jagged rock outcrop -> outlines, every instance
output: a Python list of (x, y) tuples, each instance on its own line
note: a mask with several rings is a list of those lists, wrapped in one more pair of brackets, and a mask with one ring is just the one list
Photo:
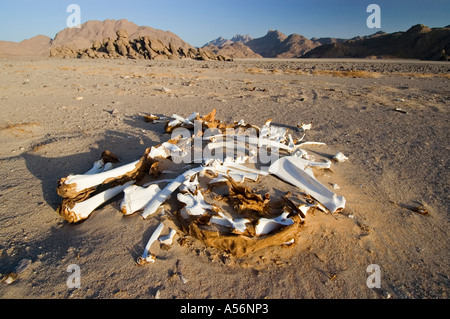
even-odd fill
[(248, 47), (244, 44), (240, 42), (233, 42), (231, 43), (227, 43), (219, 47), (218, 46), (210, 45), (202, 48), (207, 49), (213, 52), (217, 55), (221, 55), (228, 56), (234, 58), (262, 58), (262, 56), (254, 52)]
[(154, 39), (147, 36), (141, 36), (131, 40), (128, 33), (125, 29), (121, 29), (116, 32), (117, 38), (114, 40), (110, 38), (104, 39), (102, 43), (96, 39), (90, 48), (75, 50), (70, 47), (55, 47), (50, 49), (50, 57), (75, 58), (108, 58), (112, 59), (119, 58), (162, 60), (168, 59), (175, 60), (186, 58), (202, 60), (232, 61), (232, 58), (222, 55), (217, 55), (209, 50), (202, 48), (195, 49), (191, 47), (177, 47), (171, 42), (166, 46), (163, 42), (158, 39)]
[(384, 33), (377, 33), (376, 36), (358, 39), (353, 39), (340, 43), (326, 44), (318, 47), (306, 53), (302, 58), (365, 58), (373, 56), (380, 58), (394, 58), (450, 61), (450, 27), (438, 28), (430, 28), (424, 25), (418, 24), (403, 32), (397, 32), (388, 34)]

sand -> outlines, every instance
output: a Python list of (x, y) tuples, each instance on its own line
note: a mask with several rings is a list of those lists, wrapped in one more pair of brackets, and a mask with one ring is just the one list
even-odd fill
[[(324, 298), (448, 298), (450, 285), (449, 248), (449, 120), (450, 84), (448, 63), (411, 61), (349, 60), (237, 60), (233, 62), (50, 59), (44, 58), (9, 58), (0, 60), (0, 212), (0, 274), (5, 276), (24, 259), (32, 260), (29, 266), (11, 285), (0, 281), (0, 298), (162, 298), (273, 298), (277, 299)], [(56, 193), (56, 181), (70, 174), (86, 172), (106, 149), (118, 155), (123, 165), (138, 159), (148, 147), (167, 140), (169, 136), (163, 133), (163, 124), (146, 123), (142, 117), (149, 113), (187, 116), (196, 111), (203, 115), (217, 108), (217, 117), (225, 121), (241, 120), (261, 126), (269, 117), (276, 124), (294, 128), (299, 122), (313, 123), (306, 140), (325, 142), (326, 146), (307, 148), (319, 158), (329, 158), (340, 150), (350, 159), (346, 162), (333, 164), (334, 173), (326, 172), (317, 176), (325, 185), (338, 184), (341, 188), (334, 191), (347, 199), (345, 210), (332, 215), (317, 211), (308, 216), (295, 245), (288, 248), (279, 246), (266, 248), (249, 256), (237, 258), (203, 245), (191, 237), (175, 242), (170, 250), (154, 249), (158, 261), (141, 267), (135, 262), (160, 220), (159, 215), (144, 221), (138, 213), (125, 218), (119, 210), (120, 196), (103, 205), (85, 221), (78, 224), (69, 224), (54, 211), (62, 199)], [(79, 265), (81, 273), (80, 289), (68, 288), (66, 282), (71, 273), (66, 270), (73, 264)], [(380, 268), (380, 288), (369, 288), (366, 283), (370, 273), (365, 270), (374, 263)], [(266, 185), (294, 190), (275, 178), (265, 181)], [(419, 205), (425, 206), (429, 214), (423, 215), (413, 210)]]

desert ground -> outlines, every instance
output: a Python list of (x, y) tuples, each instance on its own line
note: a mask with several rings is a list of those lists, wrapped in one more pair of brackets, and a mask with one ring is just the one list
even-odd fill
[[(269, 59), (237, 60), (230, 62), (182, 60), (178, 61), (55, 59), (45, 58), (2, 58), (0, 62), (0, 223), (0, 274), (5, 278), (23, 259), (32, 261), (11, 285), (0, 281), (0, 298), (119, 299), (241, 298), (264, 299), (344, 298), (393, 299), (448, 298), (450, 292), (449, 239), (450, 78), (448, 62), (432, 62), (393, 60), (289, 60)], [(201, 244), (195, 239), (178, 235), (170, 250), (154, 248), (157, 262), (141, 266), (135, 263), (162, 217), (158, 216), (143, 220), (138, 213), (126, 217), (119, 211), (120, 196), (103, 205), (86, 220), (77, 224), (69, 224), (57, 214), (56, 209), (61, 200), (56, 191), (57, 180), (68, 175), (87, 172), (105, 149), (115, 153), (123, 165), (136, 160), (150, 147), (169, 139), (162, 125), (143, 121), (146, 114), (189, 116), (194, 111), (204, 115), (216, 108), (218, 118), (224, 121), (241, 121), (261, 126), (271, 117), (273, 124), (295, 129), (298, 123), (313, 123), (304, 140), (324, 142), (326, 146), (309, 146), (307, 150), (319, 158), (330, 158), (339, 150), (349, 158), (346, 162), (333, 164), (333, 172), (324, 172), (317, 177), (326, 185), (338, 184), (341, 189), (333, 190), (347, 199), (345, 210), (334, 214), (326, 214), (318, 210), (308, 216), (294, 245), (269, 247), (248, 256), (237, 258)], [(80, 266), (81, 286), (76, 289), (67, 287), (68, 265)], [(366, 281), (370, 274), (366, 269), (374, 263), (380, 267), (380, 288), (368, 288)], [(265, 186), (296, 190), (272, 176)]]

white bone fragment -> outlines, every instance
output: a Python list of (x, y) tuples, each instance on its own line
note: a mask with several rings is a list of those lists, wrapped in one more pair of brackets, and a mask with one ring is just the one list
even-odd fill
[(84, 175), (91, 175), (96, 174), (107, 171), (111, 169), (112, 169), (112, 164), (111, 162), (105, 163), (103, 159), (101, 159), (99, 160), (94, 162), (94, 163), (92, 167), (89, 171), (85, 172)]
[(223, 165), (217, 162), (213, 162), (212, 165), (216, 170), (218, 172), (226, 173), (229, 170), (246, 172), (253, 173), (265, 176), (270, 175), (267, 171), (256, 169), (251, 168), (241, 164), (237, 163), (231, 159), (227, 157), (224, 161)]
[(185, 278), (182, 274), (178, 274), (180, 279), (183, 284), (186, 284), (189, 280)]
[(159, 239), (160, 243), (164, 245), (171, 246), (173, 242), (173, 239), (176, 234), (176, 231), (174, 229), (170, 228), (169, 233), (168, 235), (159, 237)]
[(221, 212), (217, 212), (219, 216), (212, 216), (210, 220), (211, 223), (213, 223), (224, 226), (233, 228), (233, 232), (239, 234), (241, 234), (246, 231), (247, 227), (246, 224), (252, 222), (248, 219), (236, 219), (234, 220)]
[(338, 152), (333, 156), (333, 160), (337, 162), (343, 162), (349, 158), (347, 157), (341, 152)]
[(238, 183), (242, 183), (244, 182), (246, 178), (250, 179), (254, 181), (257, 181), (258, 177), (258, 174), (245, 172), (246, 173), (244, 173), (237, 171), (230, 170), (229, 172), (228, 170), (228, 175), (234, 182)]
[(120, 209), (124, 215), (129, 215), (140, 210), (144, 209), (152, 197), (156, 195), (161, 189), (157, 184), (152, 184), (147, 187), (143, 187), (135, 185), (132, 185), (124, 189), (124, 197), (120, 205)]
[(323, 185), (315, 178), (311, 171), (306, 170), (307, 166), (312, 164), (310, 162), (294, 156), (286, 156), (279, 159), (272, 164), (269, 169), (270, 173), (277, 176), (287, 182), (298, 187), (321, 203), (327, 209), (332, 213), (345, 207), (345, 198), (341, 196), (338, 196)]
[(250, 152), (250, 149), (246, 147), (243, 143), (231, 140), (224, 140), (226, 141), (221, 141), (208, 143), (206, 147), (210, 151), (218, 149), (225, 149), (227, 155), (229, 152), (246, 155), (246, 152)]
[(258, 236), (267, 234), (276, 229), (282, 226), (286, 226), (291, 225), (295, 222), (291, 219), (286, 217), (290, 214), (287, 212), (283, 212), (281, 215), (271, 219), (265, 218), (260, 218), (258, 221), (257, 225), (255, 227), (255, 231)]
[(207, 168), (205, 167), (198, 167), (191, 169), (180, 175), (170, 183), (163, 189), (156, 194), (150, 201), (146, 207), (141, 215), (144, 219), (153, 214), (154, 214), (161, 205), (167, 198), (170, 194), (176, 190), (187, 178), (191, 178), (193, 175), (201, 172)]
[(226, 175), (220, 174), (219, 173), (218, 177), (215, 178), (210, 181), (209, 180), (209, 184), (223, 183), (228, 181), (228, 179), (224, 176)]
[(299, 148), (297, 149), (296, 150), (296, 151), (291, 154), (294, 156), (295, 156), (309, 160), (312, 159), (312, 155), (311, 157), (306, 151)]
[(198, 113), (194, 112), (189, 117), (185, 118), (175, 114), (172, 115), (172, 119), (174, 119), (168, 123), (169, 128), (170, 127), (174, 127), (181, 124), (188, 125), (193, 125), (192, 121), (198, 116)]
[(281, 142), (285, 140), (286, 138), (287, 128), (285, 127), (273, 126), (271, 124), (272, 120), (268, 120), (262, 128), (261, 128), (259, 137), (267, 137), (271, 140), (273, 140), (277, 142)]
[(312, 125), (310, 122), (310, 124), (300, 123), (298, 124), (297, 125), (297, 129), (298, 127), (300, 131), (304, 131), (303, 132), (311, 129)]
[(187, 192), (194, 193), (199, 189), (200, 185), (198, 180), (198, 176), (197, 173), (194, 177), (194, 179), (191, 183), (190, 179), (186, 179), (186, 180), (184, 183), (180, 185), (179, 190), (182, 192)]
[(182, 154), (183, 154), (183, 150), (178, 146), (177, 145), (172, 143), (165, 142), (160, 145), (155, 147), (152, 147), (147, 157), (154, 158), (160, 157), (164, 158), (168, 158), (169, 157), (176, 152), (179, 157), (181, 153)]
[(74, 183), (76, 192), (80, 192), (84, 190), (101, 184), (108, 179), (113, 178), (119, 177), (125, 174), (134, 170), (139, 162), (139, 160), (133, 162), (110, 170), (96, 174), (90, 175), (70, 175), (62, 182), (66, 185), (70, 185)]
[(72, 208), (64, 207), (65, 215), (69, 215), (73, 216), (74, 222), (77, 222), (88, 218), (91, 213), (97, 208), (101, 205), (114, 197), (120, 193), (136, 181), (131, 181), (122, 185), (111, 188), (81, 202), (77, 202)]
[(283, 245), (290, 246), (295, 243), (295, 241), (293, 237), (291, 240), (287, 241), (282, 243)]
[(194, 216), (200, 216), (206, 213), (206, 210), (211, 210), (212, 206), (204, 201), (204, 197), (199, 190), (196, 194), (184, 193), (177, 193), (177, 199), (186, 205), (180, 212), (183, 218), (188, 219), (189, 215)]
[(298, 206), (298, 209), (302, 212), (305, 217), (308, 211), (309, 211), (310, 207), (310, 206), (305, 204), (303, 205)]
[(320, 142), (310, 141), (306, 141), (308, 142), (303, 142), (297, 145), (300, 147), (300, 146), (313, 145), (321, 146), (326, 145), (326, 143)]
[(160, 223), (150, 238), (145, 247), (142, 256), (138, 258), (137, 262), (139, 265), (143, 265), (150, 262), (153, 263), (157, 260), (156, 259), (155, 255), (150, 252), (151, 245), (157, 240), (161, 233), (163, 229), (164, 225), (163, 223)]
[[(284, 137), (283, 139), (279, 138), (271, 139), (265, 136), (255, 137), (257, 136), (245, 136), (247, 144), (248, 143), (251, 145), (260, 147), (264, 146), (268, 148), (278, 148), (286, 150), (291, 153), (294, 150), (289, 146), (282, 142), (287, 138)], [(214, 142), (219, 138), (231, 138), (236, 137), (241, 138), (244, 136), (237, 134), (230, 134), (226, 135), (222, 134), (212, 136), (204, 137), (204, 139), (209, 139), (213, 141), (212, 143), (208, 144), (208, 148), (213, 149), (221, 147), (227, 147), (232, 150), (233, 146), (229, 144), (227, 145), (222, 142)], [(255, 150), (246, 148), (251, 153)], [(301, 145), (296, 145), (295, 149), (299, 147)], [(242, 145), (240, 149), (240, 151), (243, 151)], [(243, 143), (241, 142), (235, 142), (236, 143)]]

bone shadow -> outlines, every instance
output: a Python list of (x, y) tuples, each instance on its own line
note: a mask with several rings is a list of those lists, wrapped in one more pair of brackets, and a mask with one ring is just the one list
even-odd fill
[[(21, 156), (25, 159), (25, 164), (29, 172), (41, 181), (42, 192), (44, 201), (55, 210), (62, 200), (56, 192), (57, 182), (62, 178), (72, 174), (82, 174), (90, 169), (95, 161), (99, 160), (103, 151), (108, 150), (116, 154), (119, 158), (120, 162), (114, 165), (115, 167), (129, 163), (140, 158), (147, 148), (158, 143), (151, 140), (143, 134), (133, 135), (126, 133), (109, 130), (105, 132), (104, 137), (98, 141), (92, 141), (95, 147), (90, 147), (89, 151), (60, 157), (51, 158), (35, 154), (31, 151), (25, 153)], [(52, 143), (46, 144), (46, 146), (51, 147)]]

